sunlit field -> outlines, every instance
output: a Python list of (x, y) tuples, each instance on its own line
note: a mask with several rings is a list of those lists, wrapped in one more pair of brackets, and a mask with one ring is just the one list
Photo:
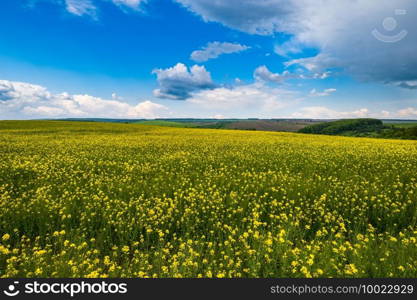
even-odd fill
[(0, 277), (417, 277), (417, 141), (410, 141), (307, 135), (302, 134), (161, 127), (132, 124), (82, 123), (42, 121), (2, 121), (0, 125)]

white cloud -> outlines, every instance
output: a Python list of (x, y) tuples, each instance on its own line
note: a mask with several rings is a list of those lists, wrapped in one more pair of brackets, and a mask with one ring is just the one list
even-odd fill
[(187, 102), (195, 104), (206, 109), (213, 109), (219, 111), (230, 111), (246, 109), (260, 110), (269, 112), (278, 110), (299, 101), (295, 92), (282, 89), (268, 87), (261, 84), (250, 84), (233, 87), (235, 88), (220, 87), (210, 90), (206, 90), (193, 94), (193, 97), (187, 100)]
[(157, 75), (157, 79), (160, 86), (159, 89), (154, 90), (154, 95), (159, 98), (165, 98), (175, 100), (184, 100), (191, 97), (191, 93), (201, 90), (216, 88), (211, 78), (210, 72), (207, 71), (204, 66), (193, 65), (188, 71), (188, 67), (181, 63), (177, 63), (174, 67), (163, 69), (155, 69), (152, 73)]
[(96, 17), (96, 7), (92, 2), (91, 0), (65, 0), (66, 10), (72, 14), (79, 16), (88, 15), (94, 18)]
[(146, 101), (133, 105), (123, 102), (115, 100), (108, 100), (88, 95), (71, 95), (67, 93), (55, 94), (51, 93), (44, 87), (28, 83), (16, 82), (4, 80), (0, 80), (0, 115), (4, 118), (20, 118), (23, 116), (27, 118), (39, 118), (46, 117), (50, 118), (77, 117), (127, 118), (155, 118), (167, 114), (167, 107), (150, 101)]
[(273, 73), (264, 65), (262, 65), (255, 69), (253, 76), (254, 76), (255, 80), (263, 82), (268, 82), (281, 83), (286, 79), (290, 77), (291, 77), (291, 75), (288, 71), (284, 71), (283, 74)]
[(417, 116), (417, 108), (409, 107), (408, 108), (402, 109), (397, 112), (397, 116), (403, 118), (414, 118), (414, 120)]
[(64, 110), (60, 108), (56, 107), (41, 106), (35, 107), (25, 106), (27, 107), (23, 107), (22, 112), (23, 114), (31, 116), (35, 116), (52, 117), (60, 116), (64, 115)]
[(302, 66), (309, 71), (313, 72), (316, 71), (316, 72), (326, 68), (321, 68), (320, 64), (325, 64), (329, 66), (341, 67), (335, 59), (329, 58), (328, 56), (321, 54), (316, 55), (318, 56), (303, 58), (293, 59), (288, 61), (284, 63), (286, 67), (288, 67), (294, 65), (298, 65)]
[(216, 58), (223, 54), (228, 54), (240, 52), (249, 49), (249, 47), (241, 44), (225, 42), (220, 42), (214, 41), (216, 42), (211, 42), (206, 45), (202, 50), (196, 50), (191, 53), (191, 60), (198, 62), (204, 62), (210, 59)]
[[(231, 28), (253, 34), (271, 35), (277, 32), (281, 32), (291, 36), (290, 40), (281, 45), (276, 47), (275, 52), (285, 56), (301, 52), (306, 48), (316, 48), (320, 53), (315, 57), (292, 60), (289, 64), (299, 64), (316, 73), (322, 73), (333, 68), (339, 68), (358, 79), (365, 81), (374, 81), (393, 84), (406, 88), (415, 88), (414, 84), (408, 84), (417, 80), (417, 52), (415, 48), (417, 41), (416, 20), (417, 0), (381, 0), (377, 1), (361, 0), (268, 0), (264, 1), (254, 0), (234, 0), (224, 1), (202, 0), (175, 0), (190, 10), (200, 16), (207, 22), (211, 21), (218, 22)], [(379, 40), (371, 33), (375, 30), (388, 36), (394, 36), (406, 30), (407, 34), (403, 39), (395, 43), (386, 43)], [(398, 26), (392, 31), (382, 22), (389, 17), (394, 18)], [(406, 14), (395, 14), (398, 8), (406, 10)]]
[(16, 82), (4, 80), (0, 80), (0, 101), (5, 101), (0, 103), (3, 103), (10, 100), (16, 100), (23, 101), (27, 103), (36, 102), (41, 100), (47, 98), (51, 97), (51, 94), (47, 90), (47, 89), (41, 86), (20, 82)]
[(330, 77), (330, 74), (333, 72), (327, 71), (326, 72), (320, 73), (314, 73), (312, 77), (312, 78), (317, 79), (325, 79)]
[(413, 89), (417, 89), (417, 80), (414, 80), (410, 81), (402, 81), (395, 83), (399, 86), (404, 88)]
[(326, 89), (321, 92), (316, 90), (317, 89), (313, 89), (310, 91), (310, 95), (314, 97), (321, 97), (328, 96), (337, 91), (335, 88), (328, 88), (330, 89)]
[(299, 111), (292, 114), (291, 117), (296, 118), (320, 119), (330, 119), (351, 118), (362, 118), (371, 116), (367, 108), (362, 108), (358, 110), (354, 111), (338, 111), (322, 106), (314, 106), (312, 107), (304, 107)]
[(325, 79), (330, 76), (331, 72), (315, 73), (311, 74), (307, 74), (301, 70), (297, 73), (292, 73), (287, 70), (281, 73), (274, 73), (269, 70), (264, 64), (255, 69), (253, 75), (254, 79), (258, 82), (271, 82), (279, 84), (283, 82), (288, 79)]

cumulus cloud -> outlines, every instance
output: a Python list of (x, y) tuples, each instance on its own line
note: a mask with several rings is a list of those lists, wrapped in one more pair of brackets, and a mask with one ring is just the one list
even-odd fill
[(20, 82), (16, 82), (4, 80), (0, 80), (0, 100), (2, 103), (6, 103), (6, 101), (14, 100), (15, 101), (23, 101), (27, 103), (33, 103), (41, 100), (47, 98), (51, 97), (51, 93), (47, 91), (47, 89), (41, 86)]
[(115, 118), (154, 118), (159, 117), (167, 113), (167, 107), (150, 101), (146, 101), (133, 105), (123, 102), (115, 100), (108, 100), (88, 95), (71, 95), (67, 93), (54, 94), (50, 92), (44, 87), (28, 83), (0, 80), (0, 115), (4, 118), (21, 118), (23, 114), (27, 118), (41, 118), (46, 117), (51, 118), (60, 117), (92, 117)]
[(262, 65), (255, 69), (253, 76), (254, 76), (255, 80), (263, 82), (268, 82), (281, 83), (286, 79), (291, 77), (291, 74), (287, 71), (285, 71), (281, 74), (276, 73), (272, 73), (265, 65)]
[(321, 92), (316, 90), (317, 89), (312, 89), (310, 92), (310, 94), (311, 96), (320, 97), (328, 96), (337, 91), (335, 88), (328, 88), (330, 89), (326, 89)]
[[(417, 80), (417, 52), (414, 47), (417, 42), (416, 19), (417, 1), (411, 0), (401, 0), (397, 1), (385, 0), (376, 1), (362, 0), (341, 0), (337, 1), (329, 0), (271, 0), (265, 1), (247, 0), (214, 1), (210, 0), (176, 0), (188, 9), (201, 17), (206, 21), (218, 22), (231, 28), (253, 34), (271, 35), (277, 32), (286, 33), (292, 38), (275, 49), (276, 53), (286, 56), (296, 53), (300, 53), (304, 48), (314, 48), (318, 50), (319, 54), (313, 57), (293, 60), (289, 64), (298, 64), (308, 69), (323, 72), (332, 68), (339, 68), (358, 79), (365, 81), (376, 81), (400, 86), (405, 88), (416, 87), (407, 83)], [(395, 43), (384, 42), (374, 36), (375, 30), (391, 38), (401, 34), (404, 38)], [(404, 37), (404, 30), (408, 31)], [(399, 14), (397, 9), (402, 9)]]
[(202, 50), (196, 50), (191, 53), (191, 60), (198, 62), (204, 62), (210, 59), (216, 58), (223, 54), (228, 54), (240, 52), (249, 49), (249, 47), (241, 44), (225, 42), (221, 42), (215, 41), (216, 42), (211, 42), (206, 45)]
[(156, 74), (158, 82), (161, 88), (154, 90), (154, 95), (159, 98), (163, 98), (175, 100), (184, 100), (191, 97), (191, 94), (201, 90), (212, 89), (216, 87), (211, 78), (211, 74), (202, 66), (194, 65), (188, 70), (187, 66), (181, 63), (177, 63), (174, 67), (163, 69), (156, 69), (151, 73)]
[(228, 87), (220, 87), (210, 90), (201, 91), (193, 95), (194, 96), (186, 101), (207, 109), (214, 109), (220, 111), (232, 111), (238, 109), (259, 109), (263, 111), (273, 111), (283, 108), (300, 100), (295, 92), (282, 89), (268, 87), (261, 84), (249, 84), (230, 88)]
[(313, 73), (297, 72), (299, 73), (292, 73), (287, 70), (281, 73), (274, 73), (269, 70), (264, 64), (255, 69), (253, 75), (254, 79), (258, 82), (264, 82), (262, 83), (270, 82), (279, 84), (283, 82), (288, 79), (325, 79), (330, 76), (331, 72)]

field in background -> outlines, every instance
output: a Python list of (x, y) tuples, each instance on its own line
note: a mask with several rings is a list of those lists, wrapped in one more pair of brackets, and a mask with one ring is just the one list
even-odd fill
[(80, 119), (64, 119), (59, 121), (99, 122), (105, 122), (133, 124), (162, 126), (165, 127), (188, 128), (223, 129), (249, 130), (270, 131), (296, 132), (306, 126), (326, 121), (324, 120), (312, 120), (308, 119), (304, 120), (292, 119), (191, 119), (167, 119), (145, 120), (115, 119), (98, 119), (82, 118)]
[(179, 128), (194, 128), (198, 127), (195, 123), (187, 122), (163, 121), (165, 120), (146, 120), (142, 121), (137, 121), (132, 123), (135, 124), (145, 125), (162, 126)]
[(251, 130), (252, 131), (270, 131), (291, 132), (295, 132), (309, 125), (318, 123), (321, 121), (311, 120), (269, 120), (247, 119), (214, 120), (202, 120), (197, 119), (193, 120), (184, 120), (170, 121), (166, 120), (144, 121), (138, 121), (136, 124), (164, 126), (171, 127), (194, 128), (221, 129)]
[[(82, 118), (80, 119), (63, 119), (62, 121), (102, 122), (124, 123), (129, 124), (131, 123), (145, 125), (150, 125), (181, 128), (196, 128), (219, 129), (235, 129), (240, 130), (263, 131), (290, 132), (298, 132), (309, 126), (337, 121), (338, 120), (302, 119), (195, 119), (191, 118), (187, 119), (167, 119), (145, 120), (117, 119)], [(384, 127), (397, 129), (406, 129), (417, 128), (417, 120), (381, 120)], [(378, 132), (378, 128), (370, 128), (369, 132), (363, 135), (364, 131), (358, 132), (343, 133), (342, 135), (377, 137), (381, 137)], [(399, 132), (395, 134), (389, 134), (384, 138), (409, 138), (410, 134)], [(354, 120), (356, 119), (348, 119), (344, 121)]]
[(335, 135), (343, 136), (360, 137), (387, 138), (385, 139), (400, 139), (417, 140), (417, 122), (402, 122), (400, 121), (388, 123), (378, 119), (366, 118), (362, 118), (358, 119), (350, 119), (331, 121), (313, 124), (300, 129), (298, 132), (301, 133)]
[(162, 127), (136, 124), (48, 121), (1, 121), (0, 127), (0, 277), (335, 277), (417, 277), (417, 141), (408, 141), (250, 131)]
[(417, 122), (392, 122), (394, 123), (388, 122), (384, 122), (384, 125), (391, 126), (398, 128), (412, 128), (417, 126)]

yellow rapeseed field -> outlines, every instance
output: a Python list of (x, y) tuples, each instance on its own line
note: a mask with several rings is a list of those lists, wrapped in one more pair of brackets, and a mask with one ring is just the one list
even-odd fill
[(284, 133), (172, 128), (127, 124), (85, 123), (50, 121), (2, 121), (0, 125), (0, 277), (417, 277), (417, 142), (409, 141), (321, 136)]

